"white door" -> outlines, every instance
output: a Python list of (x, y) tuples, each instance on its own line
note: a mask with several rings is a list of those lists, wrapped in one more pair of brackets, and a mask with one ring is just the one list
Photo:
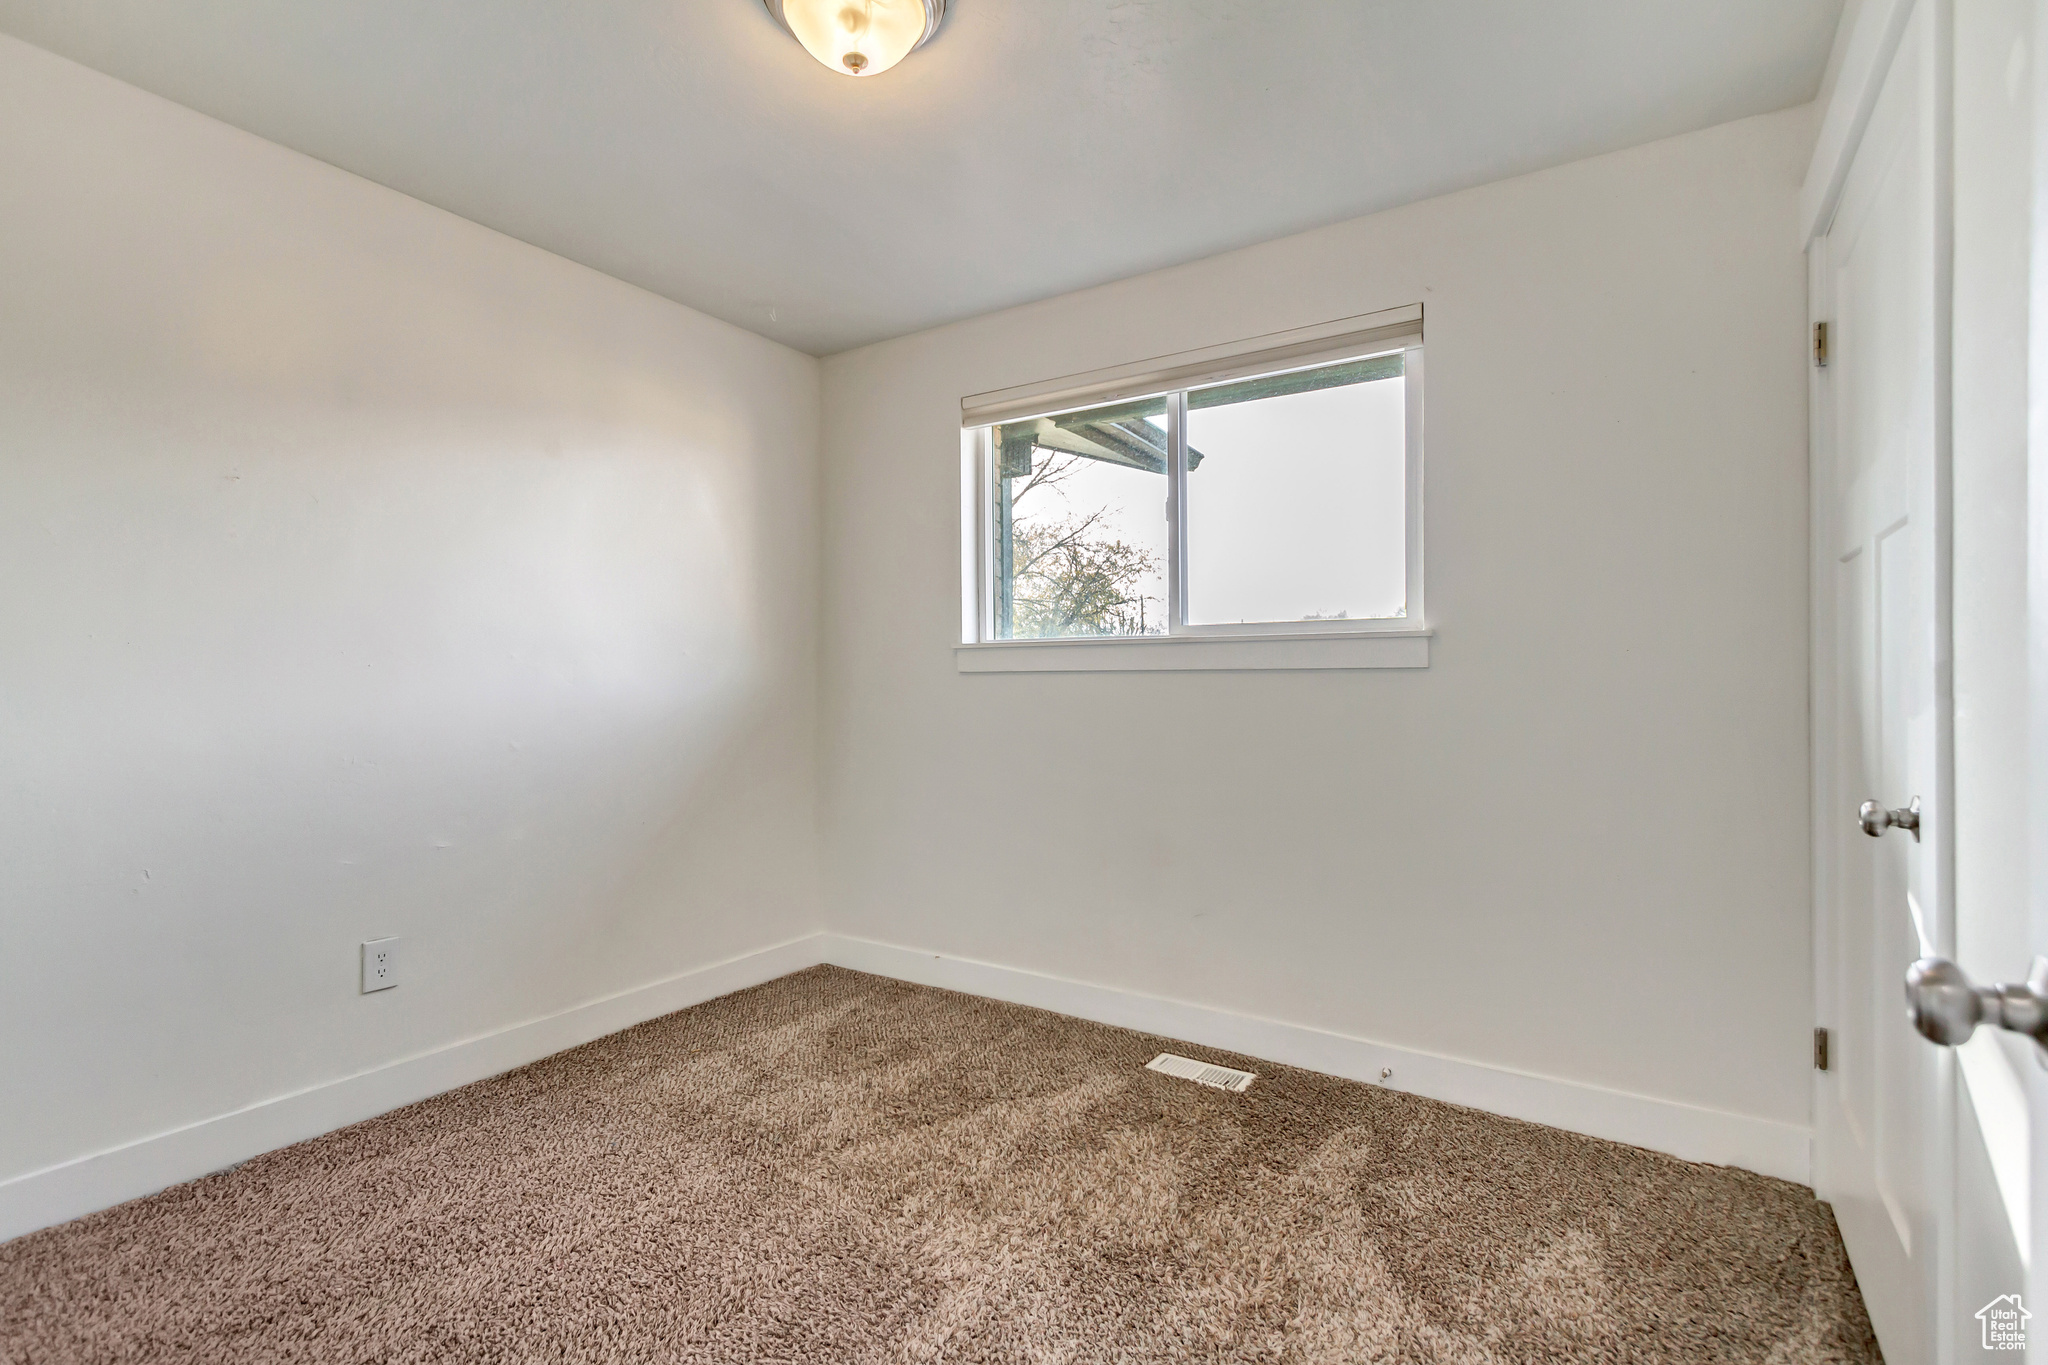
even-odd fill
[[(1938, 7), (1920, 0), (1890, 66), (1846, 179), (1829, 233), (1816, 254), (1816, 289), (1829, 330), (1829, 365), (1816, 392), (1832, 425), (1831, 474), (1819, 523), (1834, 615), (1822, 736), (1823, 892), (1821, 1022), (1830, 1029), (1830, 1067), (1816, 1093), (1816, 1189), (1834, 1208), (1887, 1362), (1908, 1365), (1939, 1361), (1942, 1242), (1945, 1229), (1946, 1097), (1953, 1060), (1910, 1029), (1901, 984), (1915, 959), (1948, 952), (1951, 940), (1944, 861), (1948, 814), (1942, 786), (1945, 699), (1939, 673), (1941, 528), (1938, 213)], [(1918, 801), (1918, 829), (1894, 825), (1871, 838), (1858, 823), (1858, 807), (1869, 799), (1885, 810), (1910, 811)]]
[[(2029, 925), (2031, 810), (2048, 811), (2029, 794), (2028, 536), (2027, 415), (2034, 55), (2033, 0), (1970, 0), (1954, 4), (1953, 531), (1953, 626), (1955, 725), (1955, 959), (1976, 983), (2023, 980), (2039, 947)], [(2007, 1030), (1979, 1027), (1956, 1053), (1954, 1319), (1962, 1361), (1983, 1358), (1987, 1338), (2011, 1320), (2013, 1295), (2027, 1314), (2038, 1308), (2024, 1281), (2030, 1233), (2029, 1114), (2043, 1078), (2031, 1041)], [(2048, 1345), (2048, 1318), (2034, 1335)]]
[[(1981, 1026), (1961, 1048), (1936, 1047), (1909, 1026), (1901, 986), (1913, 959), (1960, 957), (1979, 982), (2020, 980), (2048, 938), (2048, 887), (2031, 870), (2048, 866), (2027, 810), (2048, 811), (2048, 762), (2028, 756), (2048, 734), (2048, 577), (2027, 543), (2048, 547), (2048, 517), (2028, 512), (2026, 409), (2028, 263), (2036, 235), (2030, 201), (2034, 10), (2048, 14), (2048, 0), (1916, 0), (1853, 159), (1828, 234), (1814, 252), (1815, 315), (1830, 322), (1830, 363), (1817, 384), (1816, 583), (1825, 627), (1816, 638), (1819, 844), (1818, 1005), (1834, 1054), (1816, 1086), (1816, 1190), (1833, 1204), (1886, 1359), (1893, 1365), (2023, 1357), (2011, 1347), (2014, 1329), (2048, 1345), (2048, 1318), (2033, 1332), (2027, 1278), (2042, 1231), (2029, 1208), (2048, 1163), (2048, 1089), (2031, 1040)], [(1886, 816), (1918, 798), (1917, 830)], [(1868, 833), (1856, 807), (1877, 802)]]

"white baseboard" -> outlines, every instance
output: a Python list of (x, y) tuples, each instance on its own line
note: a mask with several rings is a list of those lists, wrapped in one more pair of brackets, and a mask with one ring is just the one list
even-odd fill
[(1023, 1004), (1377, 1085), (1382, 1069), (1391, 1068), (1390, 1088), (1702, 1162), (1729, 1165), (1806, 1185), (1811, 1181), (1811, 1133), (1807, 1127), (1415, 1051), (1336, 1033), (1228, 1011), (835, 934), (825, 934), (822, 955), (825, 962), (893, 978)]
[(1017, 1003), (1360, 1081), (1379, 1084), (1381, 1069), (1392, 1067), (1391, 1088), (1695, 1160), (1729, 1165), (1810, 1184), (1811, 1136), (1805, 1127), (1404, 1049), (1328, 1031), (842, 935), (822, 932), (624, 992), (0, 1182), (0, 1241), (84, 1215), (503, 1072), (673, 1011), (825, 962), (883, 976)]
[(810, 935), (305, 1089), (0, 1182), (0, 1241), (157, 1191), (253, 1157), (504, 1072), (644, 1021), (820, 963), (823, 935)]

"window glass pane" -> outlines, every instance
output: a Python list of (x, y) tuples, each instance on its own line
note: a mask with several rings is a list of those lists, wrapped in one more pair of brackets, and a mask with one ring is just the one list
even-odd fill
[(1398, 354), (1192, 391), (1188, 394), (1186, 512), (1188, 620), (1196, 624), (1394, 617), (1406, 613), (1405, 385), (1402, 356)]
[(998, 425), (990, 431), (995, 461), (995, 635), (1000, 638), (1159, 634), (1166, 631), (1167, 495), (1166, 401), (1159, 398)]

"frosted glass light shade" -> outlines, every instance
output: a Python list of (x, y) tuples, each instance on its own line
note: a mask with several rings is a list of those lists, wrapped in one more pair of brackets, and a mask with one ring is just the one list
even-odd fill
[(869, 77), (888, 70), (934, 35), (945, 11), (945, 0), (764, 0), (770, 10), (816, 60), (840, 74)]

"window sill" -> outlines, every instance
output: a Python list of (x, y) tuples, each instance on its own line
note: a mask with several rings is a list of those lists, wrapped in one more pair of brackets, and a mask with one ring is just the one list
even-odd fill
[(1431, 630), (1424, 627), (1394, 630), (1262, 635), (1211, 635), (1007, 641), (956, 645), (956, 669), (961, 673), (1417, 669), (1429, 667)]

